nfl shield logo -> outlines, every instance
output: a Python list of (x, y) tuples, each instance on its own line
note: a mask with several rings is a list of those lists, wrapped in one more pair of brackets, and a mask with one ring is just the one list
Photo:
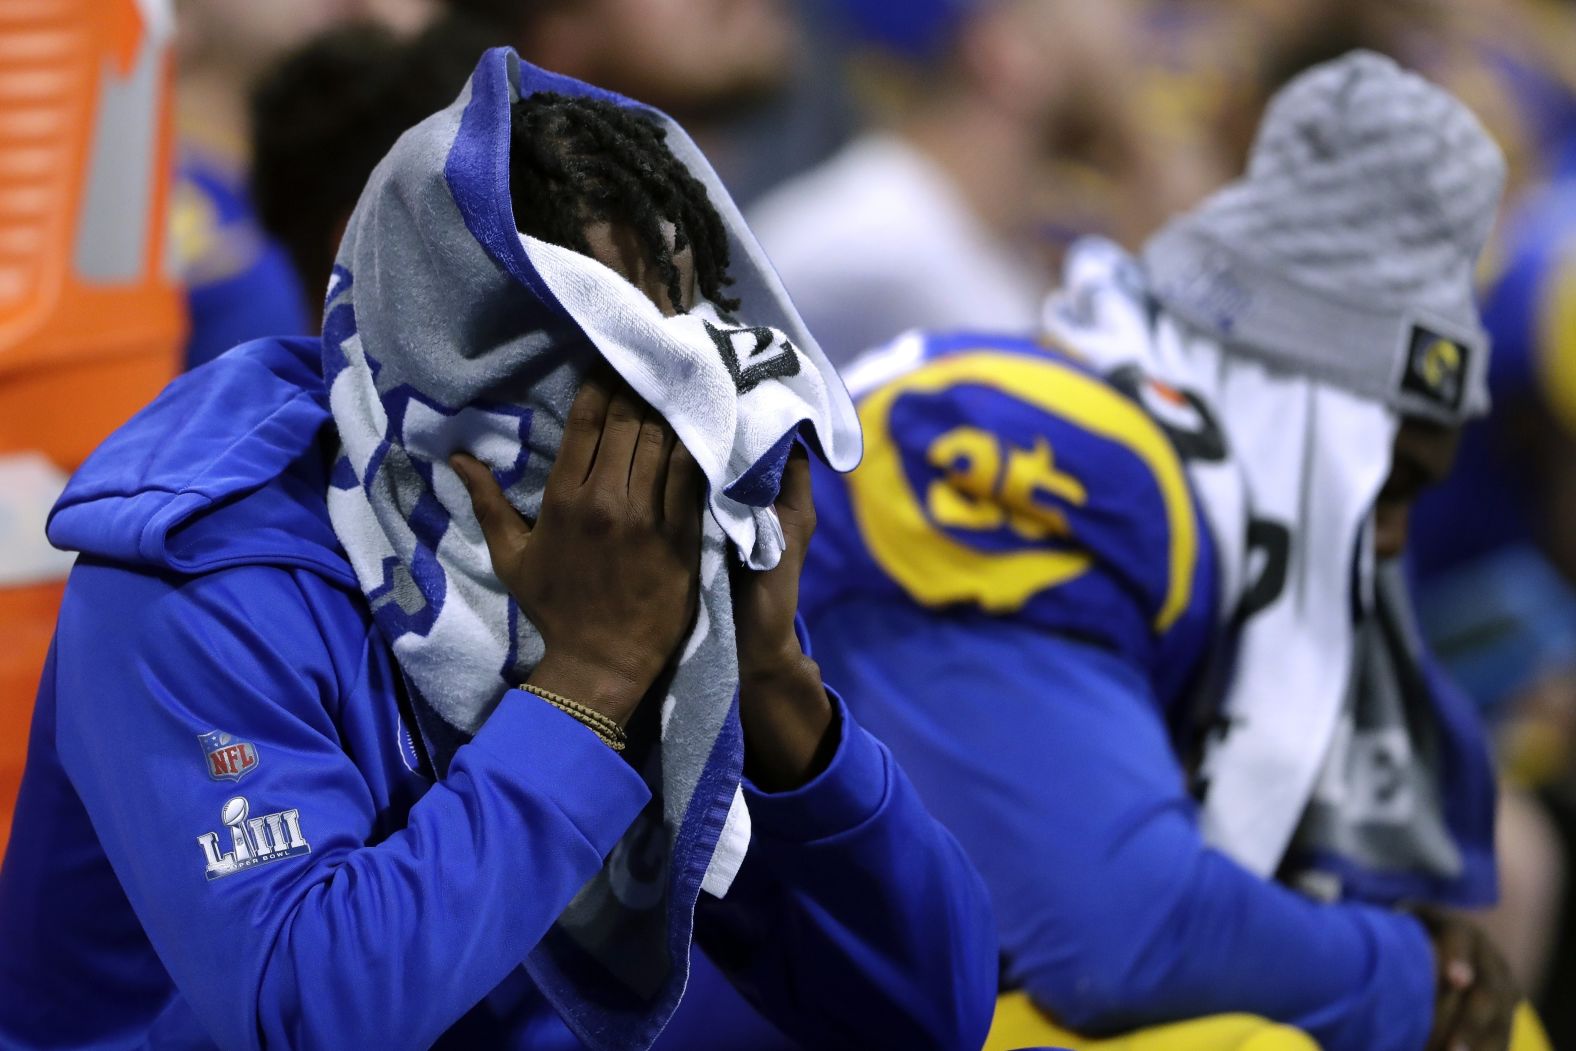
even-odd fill
[(255, 746), (249, 742), (236, 740), (230, 733), (213, 730), (198, 736), (205, 754), (208, 775), (212, 780), (237, 782), (257, 768), (259, 758)]

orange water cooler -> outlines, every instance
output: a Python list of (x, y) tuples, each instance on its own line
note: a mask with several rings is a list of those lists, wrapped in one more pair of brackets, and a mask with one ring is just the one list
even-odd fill
[(172, 168), (171, 63), (172, 12), (169, 0), (8, 0), (0, 4), (0, 853), (8, 840), (32, 705), (69, 561), (41, 538), (44, 516), (67, 477), (100, 440), (154, 396), (176, 371), (185, 320), (167, 244), (167, 202)]

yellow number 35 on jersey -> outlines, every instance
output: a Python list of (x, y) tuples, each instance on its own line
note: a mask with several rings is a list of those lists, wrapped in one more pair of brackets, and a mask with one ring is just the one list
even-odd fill
[[(1138, 405), (1093, 375), (1051, 356), (979, 349), (938, 358), (872, 392), (859, 407), (866, 435), (866, 457), (849, 481), (852, 506), (866, 547), (879, 565), (917, 601), (932, 606), (971, 602), (996, 615), (1015, 612), (1044, 591), (1074, 582), (1095, 567), (1105, 549), (1132, 549), (1111, 538), (1125, 528), (1163, 535), (1164, 550), (1152, 552), (1164, 578), (1153, 627), (1163, 633), (1187, 609), (1198, 553), (1198, 527), (1182, 464), (1165, 433)], [(946, 423), (940, 431), (893, 430), (904, 400), (942, 405)], [(1001, 411), (982, 410), (978, 399), (963, 408), (962, 393), (971, 390), (995, 396)], [(1058, 453), (1051, 430), (1078, 435), (1077, 456)], [(1041, 429), (1007, 428), (1003, 420), (1028, 413), (1046, 421)], [(1132, 460), (1140, 465), (1144, 494), (1114, 491), (1134, 478)], [(1016, 542), (984, 544), (986, 534), (1002, 534)], [(916, 461), (929, 473), (918, 483), (909, 472)]]

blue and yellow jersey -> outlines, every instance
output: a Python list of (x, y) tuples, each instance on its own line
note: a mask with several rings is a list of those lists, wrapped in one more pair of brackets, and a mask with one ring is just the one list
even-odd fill
[(1413, 516), (1408, 556), (1419, 579), (1437, 578), (1511, 547), (1529, 548), (1536, 542), (1537, 479), (1526, 467), (1524, 410), (1539, 400), (1568, 428), (1576, 428), (1576, 310), (1571, 304), (1576, 285), (1576, 192), (1571, 189), (1576, 169), (1576, 97), (1568, 46), (1572, 30), (1562, 5), (1489, 5), (1462, 14), (1463, 47), (1439, 52), (1421, 68), (1468, 104), (1503, 146), (1511, 164), (1510, 208), (1480, 267), (1483, 322), (1494, 343), (1489, 376), (1493, 415), (1466, 428), (1452, 477), (1423, 496)]
[(315, 333), (315, 312), (285, 251), (261, 230), (241, 178), (226, 164), (189, 150), (181, 162), (172, 197), (172, 234), (187, 299), (191, 325), (186, 350), (186, 368), (196, 368), (236, 345), (258, 338)]
[(1498, 550), (1535, 543), (1536, 477), (1523, 462), (1528, 450), (1522, 449), (1517, 423), (1529, 403), (1540, 402), (1564, 428), (1576, 434), (1576, 189), (1556, 185), (1523, 204), (1510, 223), (1503, 266), (1484, 298), (1483, 321), (1494, 342), (1488, 381), (1494, 406), (1490, 417), (1467, 426), (1452, 477), (1423, 496), (1414, 515), (1409, 554), (1418, 576), (1425, 581), (1465, 566)]
[(1528, 361), (1524, 368), (1561, 427), (1576, 435), (1576, 179), (1545, 193), (1528, 208), (1526, 234), (1515, 262), (1496, 291), (1487, 316), (1496, 329), (1496, 352), (1516, 362)]
[(1163, 702), (1174, 701), (1208, 643), (1215, 605), (1214, 551), (1179, 455), (1164, 427), (1139, 403), (1065, 353), (1013, 337), (927, 336), (914, 368), (866, 394), (858, 405), (867, 443), (863, 465), (845, 480), (825, 471), (817, 477), (816, 501), (822, 525), (811, 551), (802, 609), (811, 624), (828, 604), (860, 598), (897, 598), (967, 618), (1009, 618), (1055, 634), (1086, 640), (1125, 657), (1150, 673)]

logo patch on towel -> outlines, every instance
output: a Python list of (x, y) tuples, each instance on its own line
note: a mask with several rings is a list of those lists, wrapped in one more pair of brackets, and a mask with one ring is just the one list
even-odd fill
[(786, 338), (779, 344), (779, 353), (768, 355), (776, 343), (776, 333), (770, 328), (758, 327), (719, 328), (706, 320), (705, 327), (741, 396), (769, 379), (790, 377), (799, 374), (801, 368), (795, 348)]
[(237, 740), (229, 733), (212, 730), (197, 736), (204, 751), (208, 775), (212, 780), (237, 782), (258, 767), (259, 758), (256, 746), (249, 742)]
[(204, 856), (206, 877), (210, 882), (256, 866), (310, 853), (311, 848), (302, 834), (299, 809), (291, 809), (248, 819), (250, 804), (245, 797), (236, 796), (227, 801), (221, 809), (221, 820), (228, 830), (231, 849), (221, 852), (219, 832), (209, 832), (196, 838)]
[(1471, 349), (1422, 325), (1415, 325), (1410, 336), (1408, 359), (1402, 382), (1402, 390), (1430, 401), (1452, 411), (1459, 410), (1465, 395)]

